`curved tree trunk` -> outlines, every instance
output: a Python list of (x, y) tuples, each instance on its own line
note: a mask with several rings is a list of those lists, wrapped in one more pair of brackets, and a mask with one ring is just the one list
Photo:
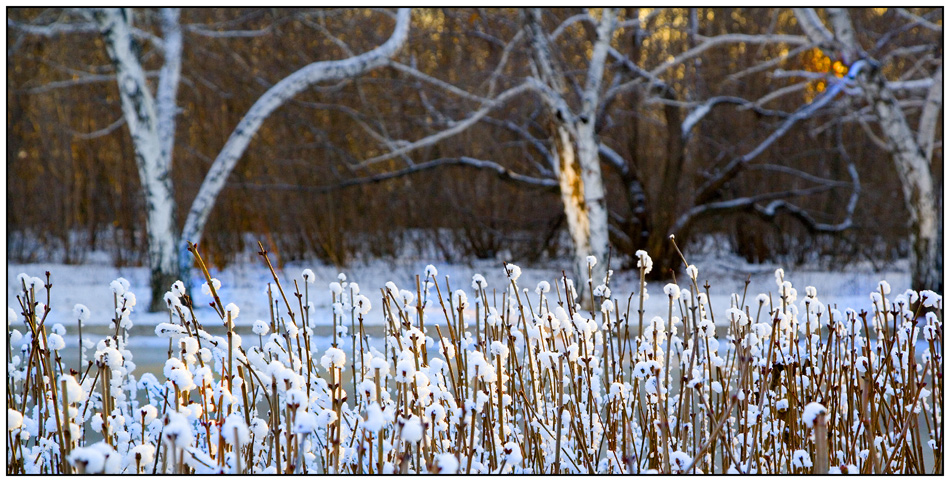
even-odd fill
[(273, 111), (310, 86), (317, 83), (355, 77), (383, 65), (402, 48), (408, 39), (411, 16), (411, 10), (403, 7), (398, 13), (393, 34), (383, 45), (371, 51), (342, 60), (315, 62), (304, 67), (279, 81), (258, 99), (237, 125), (213, 163), (202, 184), (190, 210), (183, 229), (179, 251), (183, 267), (191, 263), (190, 255), (187, 250), (187, 243), (199, 241), (208, 218), (218, 195), (224, 187), (228, 177), (257, 131)]

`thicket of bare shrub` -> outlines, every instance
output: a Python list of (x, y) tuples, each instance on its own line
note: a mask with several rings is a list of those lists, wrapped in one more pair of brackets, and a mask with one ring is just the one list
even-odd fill
[[(820, 297), (812, 286), (799, 292), (779, 269), (771, 294), (735, 293), (727, 306), (710, 306), (709, 281), (691, 264), (685, 270), (689, 277), (649, 295), (644, 284), (629, 296), (611, 292), (609, 279), (585, 281), (594, 298), (581, 302), (574, 280), (564, 278), (519, 287), (520, 267), (507, 263), (505, 285), (491, 286), (478, 274), (467, 287), (452, 286), (429, 265), (412, 286), (363, 287), (342, 275), (328, 284), (306, 269), (299, 279), (269, 282), (272, 318), (253, 322), (253, 335), (240, 336), (232, 329), (240, 306), (217, 295), (221, 283), (211, 278), (198, 257), (215, 310), (199, 321), (180, 281), (165, 296), (170, 320), (155, 327), (156, 335), (170, 340), (163, 373), (137, 373), (127, 342), (137, 300), (122, 278), (111, 283), (115, 304), (114, 333), (83, 348), (65, 346), (63, 334), (74, 327), (46, 326), (51, 280), (20, 275), (19, 312), (11, 308), (8, 323), (7, 473), (628, 473), (933, 473), (941, 471), (943, 440), (942, 296), (930, 291), (894, 290), (884, 281), (871, 294), (873, 312), (855, 312)], [(365, 334), (363, 319), (370, 310), (383, 310), (386, 338), (379, 343)], [(314, 319), (311, 300), (330, 296), (334, 307), (332, 319)], [(669, 299), (664, 313), (644, 313), (642, 306), (648, 295)], [(61, 355), (65, 349), (82, 351), (80, 366), (65, 366)], [(313, 326), (332, 323), (332, 340), (314, 340)], [(646, 252), (636, 253), (642, 281), (654, 265)], [(79, 304), (75, 310), (80, 338), (90, 310)], [(206, 328), (224, 325), (223, 336), (210, 335)]]

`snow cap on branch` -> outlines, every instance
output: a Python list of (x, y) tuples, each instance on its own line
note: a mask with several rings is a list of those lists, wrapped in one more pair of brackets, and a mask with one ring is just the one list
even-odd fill
[[(809, 428), (813, 428), (819, 416), (827, 415), (828, 411), (821, 403), (813, 402), (805, 406), (802, 412), (802, 422)], [(823, 422), (827, 424), (827, 419)]]

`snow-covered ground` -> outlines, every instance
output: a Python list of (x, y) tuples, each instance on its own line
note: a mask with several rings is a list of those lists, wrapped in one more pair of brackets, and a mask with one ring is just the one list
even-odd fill
[[(7, 266), (7, 286), (8, 306), (19, 312), (17, 276), (22, 273), (43, 278), (46, 270), (51, 272), (52, 285), (48, 325), (61, 322), (72, 335), (76, 325), (72, 312), (74, 304), (81, 303), (90, 308), (93, 317), (85, 325), (109, 325), (114, 313), (112, 292), (108, 283), (119, 277), (126, 277), (138, 299), (131, 318), (137, 326), (151, 330), (159, 323), (168, 321), (168, 313), (149, 313), (145, 310), (149, 303), (148, 270), (143, 267), (117, 268), (104, 263), (77, 265), (53, 264), (14, 264)], [(816, 286), (819, 299), (826, 304), (837, 304), (838, 309), (871, 310), (869, 294), (882, 279), (888, 281), (895, 293), (902, 292), (909, 287), (910, 278), (905, 261), (886, 271), (876, 272), (868, 266), (854, 266), (839, 273), (806, 268), (784, 268), (786, 277), (803, 295), (805, 286)], [(698, 267), (700, 283), (709, 279), (712, 307), (717, 315), (728, 309), (730, 294), (743, 292), (746, 276), (751, 275), (748, 296), (751, 300), (759, 293), (776, 293), (774, 271), (779, 265), (749, 265), (736, 258), (720, 255), (688, 255), (690, 262)], [(211, 274), (222, 283), (218, 292), (224, 304), (235, 302), (241, 310), (236, 324), (240, 332), (247, 330), (256, 319), (270, 320), (266, 286), (272, 277), (263, 262), (253, 263), (249, 261), (235, 264), (223, 270), (211, 270)], [(361, 293), (370, 298), (373, 308), (365, 318), (366, 325), (383, 325), (380, 290), (390, 280), (401, 288), (415, 292), (415, 276), (423, 273), (428, 261), (416, 259), (394, 259), (364, 262), (343, 269), (348, 281), (359, 283)], [(331, 296), (328, 285), (337, 279), (340, 269), (316, 263), (290, 264), (277, 272), (289, 297), (295, 280), (303, 290), (302, 270), (307, 267), (314, 271), (317, 281), (310, 286), (310, 299), (316, 310), (312, 317), (316, 325), (330, 325), (332, 318)], [(487, 278), (489, 290), (504, 287), (507, 282), (501, 261), (476, 260), (465, 264), (430, 263), (437, 268), (443, 297), (450, 293), (443, 281), (447, 275), (451, 290), (463, 289), (471, 295), (472, 276), (478, 272)], [(568, 259), (539, 266), (521, 264), (523, 273), (517, 284), (533, 296), (537, 283), (543, 280), (553, 283), (569, 265)], [(639, 288), (638, 272), (634, 271), (616, 271), (611, 283), (612, 296), (619, 301), (624, 311), (629, 294)], [(645, 304), (646, 318), (667, 313), (667, 300), (662, 291), (664, 283), (650, 282), (647, 291), (650, 296)], [(193, 293), (198, 319), (209, 326), (217, 317), (209, 305), (211, 297), (196, 289)], [(434, 324), (443, 316), (439, 303), (430, 303), (426, 311)], [(202, 283), (198, 270), (193, 270), (193, 280), (196, 287)], [(680, 287), (687, 287), (687, 279), (679, 279)], [(43, 293), (37, 300), (46, 301)], [(629, 312), (636, 313), (636, 305)]]

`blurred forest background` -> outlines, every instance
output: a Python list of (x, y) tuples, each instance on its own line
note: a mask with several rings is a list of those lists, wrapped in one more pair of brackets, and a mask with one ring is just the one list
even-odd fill
[[(874, 58), (909, 125), (917, 129), (935, 83), (942, 83), (942, 8), (848, 9), (858, 49), (850, 51), (814, 42), (793, 9), (618, 8), (590, 120), (596, 133), (613, 254), (629, 261), (637, 249), (653, 249), (653, 258), (673, 258), (664, 242), (674, 227), (680, 243), (702, 243), (713, 235), (749, 261), (814, 262), (830, 268), (868, 259), (879, 265), (910, 254), (908, 212), (886, 134), (860, 88), (842, 81), (858, 58)], [(422, 248), (448, 259), (505, 255), (524, 260), (570, 255), (571, 238), (552, 163), (560, 119), (532, 89), (506, 94), (533, 77), (560, 92), (571, 110), (582, 113), (603, 12), (598, 9), (433, 9), (413, 9), (407, 42), (383, 65), (351, 78), (311, 85), (276, 109), (263, 123), (228, 177), (202, 233), (202, 252), (219, 268), (232, 262), (250, 240), (263, 239), (284, 261), (315, 257), (338, 265), (360, 257), (391, 257)], [(16, 9), (7, 10), (7, 204), (8, 260), (82, 262), (92, 250), (108, 251), (118, 265), (147, 264), (146, 204), (116, 80), (103, 36), (87, 14), (66, 9)], [(181, 65), (170, 172), (179, 227), (219, 151), (252, 105), (280, 80), (312, 62), (349, 58), (378, 47), (393, 35), (395, 13), (385, 9), (184, 9), (180, 11)], [(136, 52), (153, 89), (164, 66), (162, 12), (138, 8), (131, 13)], [(942, 120), (937, 119), (929, 159), (937, 207), (942, 213)], [(710, 189), (733, 160), (751, 153), (782, 128), (788, 130)], [(551, 56), (543, 60), (536, 35), (543, 31)], [(826, 102), (816, 103), (833, 85), (842, 89)], [(547, 64), (560, 75), (555, 83), (544, 72)], [(818, 10), (823, 25), (839, 27)], [(718, 209), (690, 211), (704, 204)]]

